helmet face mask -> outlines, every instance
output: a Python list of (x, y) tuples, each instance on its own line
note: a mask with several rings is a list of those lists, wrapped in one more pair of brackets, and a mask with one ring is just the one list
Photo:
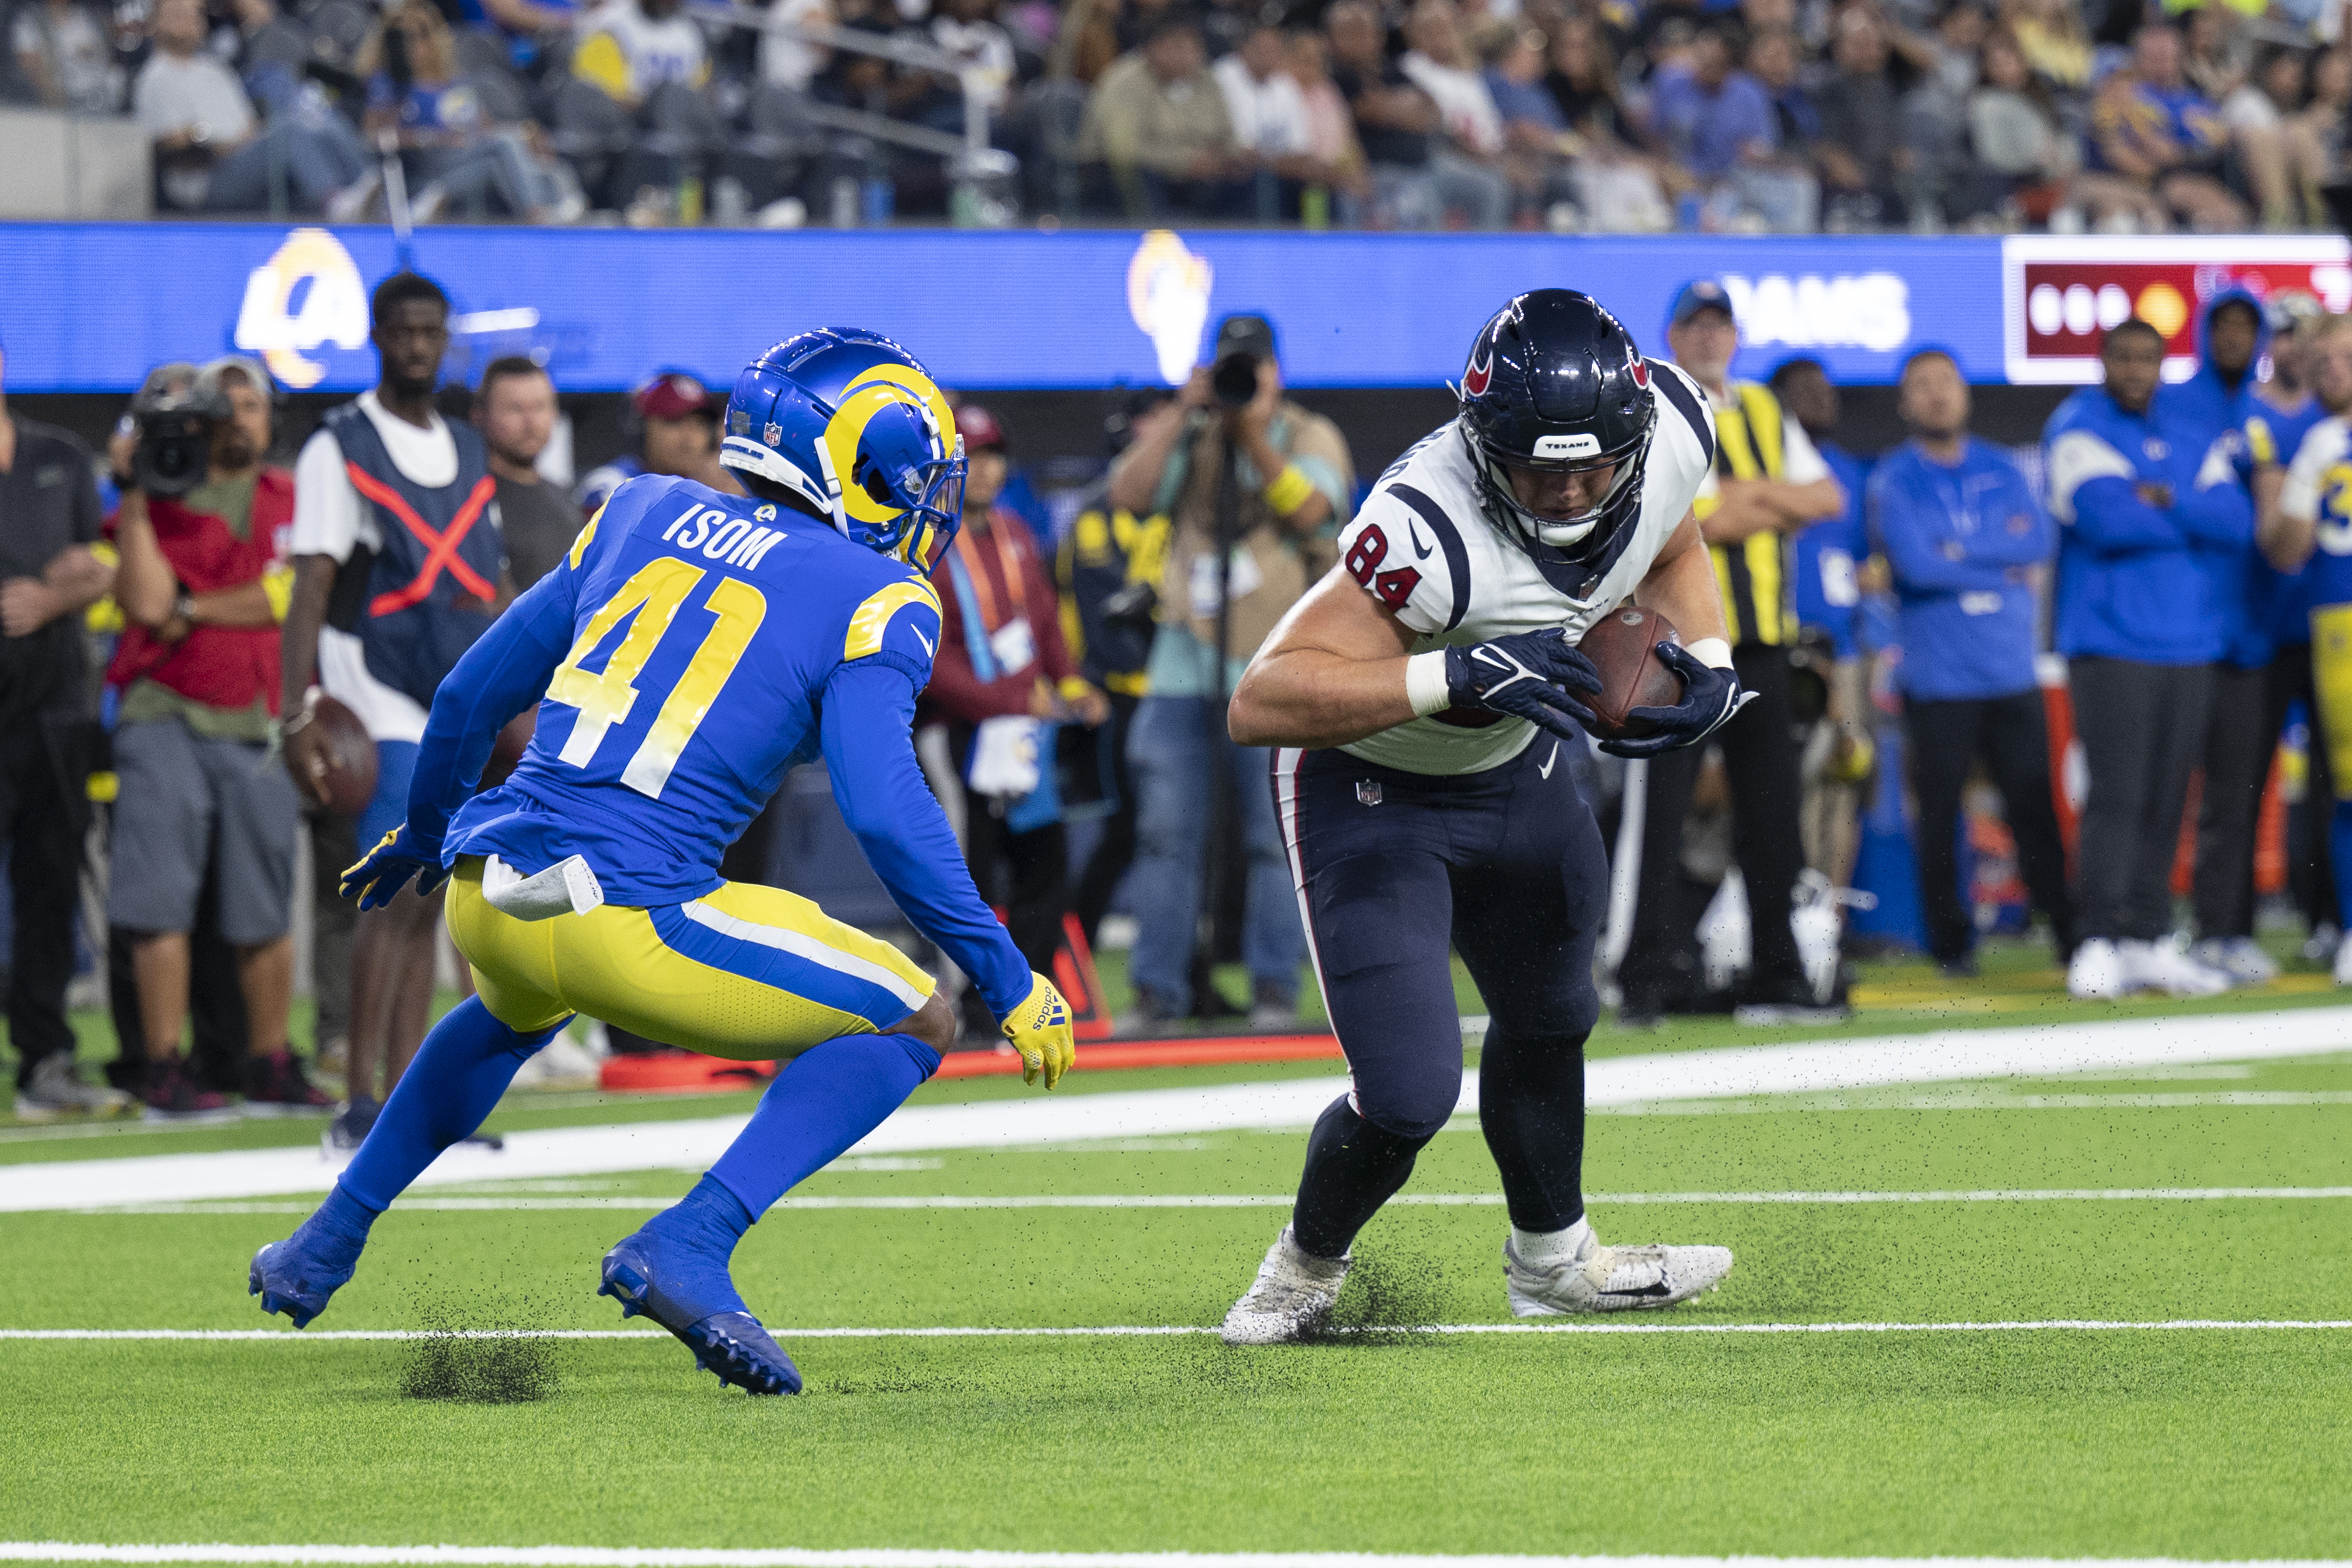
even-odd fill
[(855, 329), (818, 329), (777, 344), (741, 372), (728, 405), (720, 464), (791, 493), (852, 540), (928, 573), (960, 529), (966, 465), (962, 444), (943, 395), (920, 364), (885, 337)]
[[(1517, 297), (1491, 319), (1475, 338), (1461, 385), (1458, 427), (1476, 478), (1479, 497), (1491, 521), (1541, 562), (1570, 564), (1603, 558), (1613, 540), (1637, 515), (1655, 414), (1647, 364), (1621, 323), (1588, 297), (1565, 289), (1546, 289)], [(1614, 468), (1602, 494), (1564, 516), (1549, 516), (1521, 499), (1512, 473), (1549, 475), (1594, 471)]]

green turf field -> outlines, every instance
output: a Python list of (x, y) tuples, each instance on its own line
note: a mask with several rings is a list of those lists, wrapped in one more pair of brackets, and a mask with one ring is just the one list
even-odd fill
[[(873, 1549), (2250, 1558), (2352, 1558), (2352, 1049), (2329, 1056), (1619, 1108), (1591, 1118), (1587, 1183), (1603, 1239), (1723, 1242), (1739, 1256), (1724, 1289), (1680, 1310), (1603, 1325), (1703, 1333), (1441, 1333), (1507, 1323), (1491, 1165), (1469, 1117), (1435, 1140), (1405, 1196), (1367, 1230), (1333, 1343), (1238, 1352), (1202, 1333), (1041, 1336), (794, 1335), (793, 1330), (1205, 1328), (1220, 1317), (1280, 1225), (1302, 1143), (1297, 1132), (1232, 1133), (845, 1160), (794, 1197), (887, 1199), (903, 1207), (780, 1207), (738, 1254), (737, 1282), (803, 1366), (804, 1396), (762, 1402), (720, 1388), (667, 1337), (320, 1339), (320, 1331), (618, 1330), (618, 1310), (592, 1295), (600, 1252), (692, 1181), (678, 1170), (433, 1188), (382, 1219), (359, 1277), (308, 1333), (256, 1340), (1, 1340), (14, 1458), (0, 1479), (0, 1538), (22, 1541)], [(242, 1291), (246, 1256), (297, 1224), (307, 1200), (267, 1198), (147, 1212), (0, 1214), (13, 1270), (0, 1329), (247, 1330), (268, 1325)], [(313, 1128), (270, 1125), (71, 1138), (0, 1128), (6, 1162), (226, 1149), (300, 1139)], [(513, 1128), (741, 1111), (747, 1096), (625, 1103), (586, 1095), (510, 1096), (496, 1124)], [(1328, 1073), (1307, 1065), (1107, 1075), (1066, 1091), (1128, 1091)], [(988, 1103), (1033, 1090), (990, 1081), (928, 1085), (925, 1102)], [(2011, 1327), (2053, 1322), (2334, 1323), (2320, 1327)], [(1040, 1197), (1091, 1207), (970, 1207)]]

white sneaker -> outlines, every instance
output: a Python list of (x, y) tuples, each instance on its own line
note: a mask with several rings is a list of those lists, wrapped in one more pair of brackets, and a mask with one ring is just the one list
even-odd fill
[(566, 1032), (559, 1035), (524, 1063), (511, 1082), (517, 1087), (536, 1089), (595, 1087), (601, 1082), (601, 1064), (598, 1059)]
[(24, 1122), (44, 1122), (79, 1116), (113, 1117), (131, 1110), (131, 1097), (117, 1090), (86, 1083), (76, 1075), (71, 1051), (55, 1052), (36, 1064), (25, 1086), (16, 1092), (14, 1113)]
[(2278, 964), (2251, 937), (2242, 936), (2225, 938), (2210, 938), (2198, 942), (2188, 951), (2190, 958), (2202, 966), (2221, 971), (2237, 982), (2254, 985), (2264, 984), (2277, 977)]
[(2126, 995), (2133, 988), (2117, 944), (2106, 938), (2090, 938), (2079, 944), (2069, 964), (2066, 985), (2071, 995), (2080, 999), (2111, 999)]
[(1580, 1221), (1580, 1235), (1573, 1260), (1542, 1268), (1521, 1261), (1510, 1239), (1503, 1247), (1508, 1298), (1515, 1318), (1664, 1308), (1714, 1289), (1730, 1271), (1734, 1260), (1730, 1249), (1717, 1246), (1602, 1246), (1585, 1221)]
[(2127, 979), (2134, 988), (2159, 990), (2177, 997), (2189, 998), (2217, 995), (2231, 989), (2236, 982), (2230, 975), (2195, 961), (2174, 940), (2163, 939), (2151, 942), (2126, 941), (2117, 944)]
[(1295, 1241), (1287, 1225), (1268, 1251), (1249, 1291), (1229, 1310), (1220, 1331), (1225, 1344), (1262, 1345), (1294, 1342), (1326, 1322), (1349, 1270), (1351, 1259), (1326, 1260), (1304, 1252)]
[(2334, 982), (2338, 986), (2352, 986), (2352, 936), (2339, 939), (2334, 957)]

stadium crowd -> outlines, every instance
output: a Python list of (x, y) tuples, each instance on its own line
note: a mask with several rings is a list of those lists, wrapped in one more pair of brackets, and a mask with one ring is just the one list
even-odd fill
[[(1660, 345), (1713, 400), (1718, 460), (1697, 504), (1750, 706), (1707, 747), (1630, 767), (1597, 753), (1570, 759), (1635, 895), (1601, 946), (1626, 1027), (1684, 1012), (1732, 1012), (1749, 1024), (1843, 1016), (1848, 956), (1914, 943), (1964, 984), (1981, 933), (2042, 920), (2074, 996), (2207, 995), (2277, 973), (2254, 935), (2258, 818), (2283, 758), (2305, 764), (2285, 882), (2317, 956), (2352, 984), (2329, 850), (2341, 736), (2342, 596), (2305, 563), (2333, 528), (2318, 476), (2352, 449), (2352, 324), (2305, 295), (2221, 289), (2200, 305), (2196, 374), (2161, 384), (2165, 339), (2135, 318), (2105, 333), (2102, 380), (2059, 407), (2039, 449), (2008, 450), (1970, 434), (1971, 391), (1951, 357), (1922, 348), (1903, 364), (1898, 407), (1910, 439), (1872, 459), (1839, 446), (1840, 394), (1817, 361), (1788, 360), (1763, 384), (1730, 377), (1739, 339), (1730, 295), (1707, 278), (1677, 293)], [(9, 862), (8, 1021), (21, 1117), (123, 1111), (181, 1117), (334, 1113), (330, 1145), (353, 1147), (423, 1037), (443, 956), (438, 894), (357, 915), (333, 894), (334, 873), (402, 820), (426, 703), (455, 659), (517, 593), (557, 565), (613, 487), (641, 473), (734, 484), (716, 463), (723, 398), (681, 371), (653, 375), (630, 399), (629, 451), (570, 485), (554, 382), (531, 358), (494, 360), (472, 387), (442, 385), (448, 301), (429, 279), (397, 274), (373, 297), (380, 382), (293, 444), (267, 369), (241, 356), (154, 370), (105, 451), (0, 409), (0, 839)], [(935, 571), (943, 642), (917, 718), (917, 749), (982, 887), (1035, 968), (1085, 954), (1123, 915), (1131, 1033), (1240, 1017), (1260, 1032), (1297, 1028), (1307, 956), (1260, 753), (1226, 739), (1223, 704), (1254, 651), (1332, 560), (1333, 540), (1363, 492), (1345, 433), (1285, 394), (1276, 324), (1234, 315), (1181, 388), (1126, 394), (1105, 423), (1106, 459), (1091, 484), (1047, 497), (989, 409), (962, 404), (967, 526)], [(120, 1051), (107, 1088), (79, 1079), (65, 997), (78, 967), (107, 977)], [(787, 789), (728, 855), (730, 878), (779, 881), (780, 841), (809, 840), (804, 792)], [(593, 1076), (597, 1051), (665, 1049), (601, 1028), (534, 1060), (536, 1081)], [(292, 1050), (296, 908), (308, 903), (318, 1051)], [(2049, 694), (2061, 660), (2085, 786), (2057, 787)], [(1865, 918), (1873, 880), (1921, 905), (1914, 925)], [(354, 733), (376, 762), (372, 793), (337, 793)], [(1212, 958), (1246, 967), (1245, 1002), (1213, 982)], [(2188, 868), (2191, 929), (2175, 936), (2176, 867)], [(993, 1043), (992, 1024), (967, 996), (966, 1038)], [(294, 888), (303, 836), (318, 877), (306, 902)]]
[(316, 213), (341, 222), (379, 215), (392, 198), (379, 149), (394, 149), (416, 217), (635, 224), (880, 222), (899, 214), (1006, 223), (1024, 210), (1069, 218), (1584, 231), (2231, 230), (2324, 227), (2352, 109), (2352, 55), (2336, 0), (765, 0), (736, 5), (645, 0), (9, 0), (0, 96), (79, 115), (132, 115), (152, 143), (160, 211)]

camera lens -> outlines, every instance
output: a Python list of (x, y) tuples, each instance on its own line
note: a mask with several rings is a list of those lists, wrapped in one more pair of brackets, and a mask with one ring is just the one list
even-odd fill
[(1213, 365), (1212, 379), (1213, 389), (1219, 404), (1228, 408), (1241, 408), (1251, 402), (1256, 394), (1258, 383), (1258, 363), (1255, 355), (1237, 350), (1222, 356)]

